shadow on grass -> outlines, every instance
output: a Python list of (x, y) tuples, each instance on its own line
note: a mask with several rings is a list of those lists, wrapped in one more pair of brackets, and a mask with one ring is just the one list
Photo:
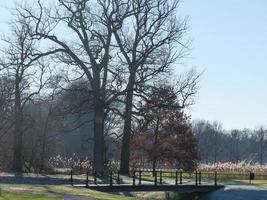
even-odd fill
[[(25, 175), (26, 174), (20, 173), (13, 173), (15, 174), (4, 175), (0, 175), (0, 184), (13, 184), (44, 185), (70, 185), (71, 183), (70, 176), (69, 178), (57, 177), (52, 177), (48, 175), (33, 176), (33, 177)], [(73, 175), (73, 184), (76, 185), (86, 185), (86, 177), (81, 178), (79, 177), (74, 177), (77, 175)], [(98, 175), (97, 180), (97, 184), (110, 184), (110, 177), (108, 176), (103, 176), (99, 177)], [(124, 178), (120, 178), (120, 184), (132, 184), (132, 177), (128, 177), (126, 181)], [(94, 177), (90, 176), (89, 179), (89, 185), (94, 183)], [(113, 178), (113, 184), (117, 184), (117, 178), (115, 175)], [(152, 180), (144, 178), (142, 178), (142, 181), (153, 182)], [(138, 178), (136, 178), (136, 184), (138, 184)]]
[[(0, 184), (20, 184), (39, 185), (63, 185), (70, 184), (70, 179), (62, 178), (43, 177), (31, 177), (23, 176), (23, 174), (14, 174), (14, 176), (0, 176)], [(79, 179), (73, 181), (78, 182), (82, 182), (78, 184), (83, 184), (82, 180), (77, 180)]]

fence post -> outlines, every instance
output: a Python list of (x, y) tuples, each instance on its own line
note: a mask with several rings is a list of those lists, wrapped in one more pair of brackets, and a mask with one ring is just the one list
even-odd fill
[(201, 178), (202, 174), (200, 170), (199, 172), (199, 185), (201, 185), (201, 180), (202, 176)]
[(135, 171), (133, 171), (133, 186), (135, 186)]
[(141, 185), (141, 178), (142, 174), (141, 176), (142, 172), (143, 171), (139, 170), (139, 185)]
[(110, 186), (114, 185), (113, 184), (113, 176), (112, 178), (113, 172), (111, 170), (110, 175)]
[(177, 187), (178, 183), (178, 171), (176, 169), (175, 176), (175, 184)]
[(215, 186), (217, 186), (217, 171), (215, 171)]
[(160, 171), (160, 184), (162, 184), (162, 168)]
[(250, 171), (249, 178), (249, 183), (252, 184), (252, 180), (256, 179), (255, 178), (255, 173), (251, 172)]
[(155, 174), (154, 172), (155, 177), (154, 181), (154, 185), (157, 186), (157, 171), (155, 169)]
[(89, 172), (87, 170), (86, 175), (86, 187), (90, 186), (89, 185)]
[(120, 184), (120, 174), (118, 170), (117, 175), (117, 184)]
[(183, 173), (181, 169), (180, 171), (180, 184), (182, 184), (182, 173)]
[(72, 187), (73, 185), (73, 170), (71, 170), (71, 176), (70, 180)]
[(198, 186), (198, 171), (196, 169), (195, 176), (195, 185)]

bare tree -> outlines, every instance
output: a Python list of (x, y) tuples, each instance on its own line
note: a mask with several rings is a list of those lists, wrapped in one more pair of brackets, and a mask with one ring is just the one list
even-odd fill
[(9, 77), (5, 76), (1, 76), (0, 79), (0, 141), (10, 130), (13, 124), (12, 115), (14, 107), (13, 108), (12, 99), (14, 91), (14, 80)]
[(231, 131), (231, 135), (232, 141), (231, 139), (230, 154), (230, 160), (236, 162), (234, 163), (238, 163), (240, 159), (240, 147), (239, 147), (241, 135), (242, 132), (236, 129), (235, 129)]
[(48, 95), (45, 96), (45, 98), (41, 99), (39, 103), (41, 108), (42, 106), (47, 109), (47, 112), (42, 112), (43, 115), (44, 113), (44, 121), (41, 131), (42, 129), (41, 146), (41, 151), (40, 158), (41, 162), (39, 171), (41, 172), (45, 169), (45, 165), (47, 157), (48, 138), (49, 134), (49, 129), (51, 129), (53, 125), (52, 121), (56, 119), (55, 109), (54, 107), (56, 106), (55, 102), (57, 98), (59, 95), (59, 85), (62, 79), (57, 77), (59, 76), (54, 76), (51, 74), (49, 78), (49, 82), (48, 87), (51, 91)]
[(266, 131), (263, 126), (260, 126), (260, 127), (256, 132), (258, 138), (259, 144), (259, 151), (258, 155), (261, 166), (263, 164), (264, 152), (265, 147), (264, 149)]
[[(126, 93), (125, 117), (121, 159), (121, 170), (124, 174), (129, 172), (129, 149), (131, 129), (132, 109), (134, 90), (138, 84), (140, 88), (144, 83), (156, 78), (157, 74), (168, 73), (170, 64), (174, 62), (178, 57), (182, 56), (184, 51), (179, 50), (187, 48), (187, 43), (183, 40), (186, 29), (186, 21), (177, 19), (175, 15), (179, 0), (172, 1), (168, 0), (136, 0), (132, 1), (126, 0), (86, 0), (82, 1), (76, 0), (59, 0), (59, 6), (54, 9), (47, 8), (38, 0), (38, 7), (22, 6), (18, 8), (18, 12), (21, 18), (28, 20), (28, 26), (32, 28), (31, 37), (40, 40), (45, 41), (53, 46), (54, 49), (61, 52), (59, 60), (67, 65), (80, 72), (80, 75), (86, 77), (91, 87), (94, 115), (94, 167), (100, 174), (103, 170), (104, 155), (104, 124), (105, 118), (110, 110), (112, 103)], [(63, 30), (70, 38), (60, 36), (59, 29)]]
[(25, 106), (29, 101), (33, 101), (34, 97), (39, 94), (42, 88), (45, 83), (44, 79), (45, 69), (45, 65), (41, 61), (41, 57), (54, 53), (54, 51), (43, 53), (42, 54), (35, 48), (38, 44), (31, 39), (29, 34), (30, 30), (29, 31), (26, 20), (20, 20), (13, 23), (12, 32), (11, 36), (4, 38), (4, 41), (8, 44), (7, 48), (3, 50), (5, 55), (4, 59), (1, 62), (1, 73), (6, 75), (14, 81), (14, 140), (13, 170), (18, 171), (22, 171), (22, 153), (23, 123), (24, 125), (23, 111)]
[(122, 28), (115, 30), (114, 35), (120, 50), (119, 57), (122, 63), (123, 63), (128, 67), (129, 77), (127, 81), (127, 91), (125, 99), (125, 117), (123, 133), (121, 156), (121, 164), (120, 169), (121, 173), (128, 174), (129, 169), (130, 142), (132, 127), (132, 115), (134, 95), (134, 91), (137, 86), (142, 87), (143, 84), (153, 79), (155, 80), (157, 75), (168, 74), (170, 65), (178, 58), (182, 56), (182, 52), (177, 49), (181, 49), (177, 44), (181, 45), (183, 49), (187, 47), (187, 43), (183, 41), (186, 30), (186, 21), (180, 20), (175, 16), (179, 0), (172, 1), (168, 0), (134, 0), (132, 1), (127, 1), (127, 4), (125, 14), (127, 23), (123, 23)]
[[(116, 65), (111, 65), (112, 53), (110, 48), (112, 41), (112, 34), (116, 29), (120, 27), (121, 20), (117, 16), (121, 14), (120, 7), (124, 5), (124, 1), (115, 0), (111, 1), (107, 0), (103, 1), (95, 0), (59, 0), (58, 5), (55, 9), (47, 8), (38, 0), (38, 7), (22, 6), (18, 7), (18, 12), (21, 18), (29, 20), (28, 26), (33, 28), (31, 33), (31, 37), (51, 44), (57, 50), (61, 52), (59, 60), (69, 66), (71, 66), (81, 72), (82, 76), (86, 76), (91, 88), (94, 113), (94, 166), (95, 170), (101, 173), (103, 172), (104, 153), (104, 131), (105, 109), (119, 96), (124, 92), (118, 91), (118, 84), (114, 86), (118, 76), (116, 69)], [(59, 28), (67, 33), (70, 33), (71, 37), (67, 40), (56, 32)]]

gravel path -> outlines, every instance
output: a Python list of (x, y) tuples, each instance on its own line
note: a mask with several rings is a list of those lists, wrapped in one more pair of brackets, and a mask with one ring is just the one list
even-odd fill
[(200, 200), (204, 200), (251, 200), (267, 200), (267, 184), (263, 184), (261, 185), (235, 185), (227, 186), (223, 189), (216, 191), (205, 196)]

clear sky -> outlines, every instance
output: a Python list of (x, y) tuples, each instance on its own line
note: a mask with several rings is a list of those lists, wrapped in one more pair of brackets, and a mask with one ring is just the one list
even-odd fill
[(203, 0), (199, 1), (193, 0), (184, 0), (180, 8), (182, 15), (188, 15), (190, 19), (190, 36), (193, 40), (191, 57), (186, 62), (188, 66), (196, 66), (200, 70), (205, 70), (200, 86), (201, 87), (196, 104), (191, 110), (192, 118), (198, 118), (210, 120), (218, 120), (222, 122), (227, 129), (234, 128), (254, 128), (261, 124), (267, 125), (267, 0)]
[[(190, 24), (189, 37), (193, 39), (191, 56), (185, 62), (188, 68), (196, 66), (199, 71), (206, 70), (200, 83), (200, 90), (195, 104), (190, 111), (193, 119), (197, 119), (216, 120), (221, 121), (226, 129), (235, 128), (254, 128), (262, 124), (267, 126), (267, 40), (267, 1), (265, 0), (193, 0), (183, 0), (179, 10), (182, 16), (189, 16), (189, 26)], [(0, 33), (4, 33), (7, 29), (5, 23), (9, 16), (5, 6), (12, 6), (13, 0), (6, 1), (0, 0)], [(181, 68), (177, 67), (178, 72)], [(29, 2), (34, 0), (28, 0)]]

